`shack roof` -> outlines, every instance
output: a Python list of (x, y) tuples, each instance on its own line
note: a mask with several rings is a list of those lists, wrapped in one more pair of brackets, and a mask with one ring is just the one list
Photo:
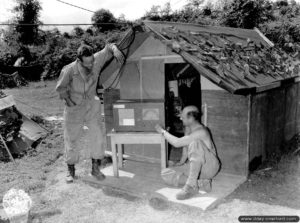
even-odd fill
[[(252, 92), (268, 90), (280, 86), (288, 80), (293, 82), (299, 76), (300, 64), (298, 59), (290, 57), (284, 52), (279, 49), (275, 48), (273, 43), (269, 40), (257, 29), (244, 29), (224, 27), (207, 26), (185, 23), (144, 21), (143, 32), (150, 34), (159, 39), (177, 54), (181, 55), (184, 60), (198, 70), (199, 73), (227, 91), (237, 94), (247, 94)], [(146, 37), (142, 35), (136, 42), (133, 39), (127, 53), (131, 54), (139, 47)], [(121, 42), (121, 45), (130, 42), (132, 39), (132, 33), (128, 32)], [(141, 32), (140, 28), (132, 32)]]

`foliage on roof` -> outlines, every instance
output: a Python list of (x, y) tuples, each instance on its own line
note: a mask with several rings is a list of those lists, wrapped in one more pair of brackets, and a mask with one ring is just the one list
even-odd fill
[[(278, 81), (298, 76), (300, 73), (300, 64), (297, 57), (293, 58), (286, 53), (274, 47), (268, 47), (264, 42), (263, 37), (259, 37), (262, 42), (248, 38), (243, 34), (244, 30), (235, 28), (235, 32), (213, 32), (210, 26), (206, 28), (200, 25), (199, 27), (181, 24), (177, 27), (176, 23), (170, 25), (166, 24), (161, 25), (148, 23), (147, 26), (158, 36), (164, 41), (168, 42), (170, 47), (187, 61), (193, 65), (203, 75), (220, 86), (233, 93), (237, 93), (249, 89), (268, 85)], [(253, 29), (251, 32), (255, 32)]]

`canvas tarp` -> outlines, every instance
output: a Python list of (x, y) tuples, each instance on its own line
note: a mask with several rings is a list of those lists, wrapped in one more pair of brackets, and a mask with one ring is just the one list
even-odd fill
[[(46, 130), (20, 112), (18, 111), (22, 116), (22, 123), (21, 128), (19, 132), (19, 137), (14, 138), (12, 143), (8, 144), (9, 148), (15, 153), (17, 153), (25, 150), (33, 145), (33, 143), (46, 136), (47, 132)], [(1, 98), (0, 99), (0, 111), (2, 111), (16, 105), (16, 104), (14, 99), (12, 95)]]

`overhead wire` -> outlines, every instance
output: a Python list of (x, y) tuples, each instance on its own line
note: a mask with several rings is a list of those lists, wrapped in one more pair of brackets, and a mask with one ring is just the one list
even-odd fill
[(90, 10), (76, 5), (66, 2), (59, 0), (55, 0), (57, 1), (67, 5), (81, 9), (92, 13), (95, 13), (95, 11)]
[(0, 23), (1, 26), (79, 26), (96, 25), (104, 25), (121, 24), (132, 24), (129, 22), (117, 22), (113, 23), (111, 22), (104, 23), (104, 22), (102, 23), (50, 23), (46, 24), (40, 23), (7, 23)]

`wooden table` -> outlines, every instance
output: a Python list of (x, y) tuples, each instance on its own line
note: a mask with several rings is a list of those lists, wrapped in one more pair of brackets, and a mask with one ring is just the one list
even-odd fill
[(113, 164), (113, 168), (114, 176), (117, 177), (119, 176), (118, 169), (123, 166), (123, 156), (122, 145), (127, 144), (160, 144), (161, 146), (161, 169), (166, 168), (167, 164), (167, 151), (166, 142), (164, 138), (161, 134), (157, 133), (139, 132), (112, 132), (107, 135), (110, 136), (111, 142), (111, 147)]

